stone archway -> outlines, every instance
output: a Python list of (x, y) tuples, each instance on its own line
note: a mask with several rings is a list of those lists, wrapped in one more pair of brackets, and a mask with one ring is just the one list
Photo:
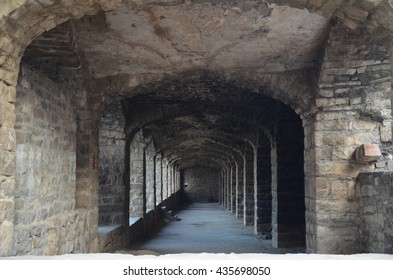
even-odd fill
[[(268, 95), (290, 105), (302, 118), (305, 131), (306, 214), (312, 222), (307, 225), (307, 246), (310, 252), (355, 252), (356, 242), (362, 238), (357, 232), (356, 211), (358, 206), (354, 183), (360, 172), (389, 169), (389, 158), (391, 137), (390, 128), (391, 117), (386, 112), (391, 110), (390, 101), (390, 69), (389, 52), (379, 40), (390, 38), (391, 24), (385, 20), (393, 10), (388, 1), (354, 2), (329, 1), (322, 5), (293, 1), (288, 4), (280, 0), (279, 10), (286, 11), (305, 8), (313, 14), (323, 14), (326, 20), (334, 13), (339, 24), (327, 30), (327, 41), (316, 49), (321, 55), (306, 69), (280, 72), (280, 62), (267, 72), (260, 68), (230, 69), (209, 69), (225, 80), (237, 80), (254, 92), (259, 92), (272, 86)], [(74, 1), (71, 6), (68, 2), (23, 0), (7, 2), (0, 12), (0, 91), (2, 95), (0, 102), (1, 115), (0, 120), (1, 179), (0, 206), (2, 210), (0, 229), (1, 236), (6, 236), (0, 243), (0, 255), (14, 254), (13, 244), (18, 226), (15, 209), (19, 209), (15, 192), (16, 182), (21, 180), (17, 165), (21, 166), (17, 158), (16, 112), (15, 105), (19, 105), (16, 95), (21, 58), (25, 55), (26, 46), (46, 31), (50, 30), (71, 18), (79, 18), (86, 14), (99, 15), (83, 18), (79, 23), (97, 21), (92, 25), (99, 23), (107, 12), (122, 4), (122, 1)], [(98, 216), (98, 137), (100, 108), (116, 99), (124, 99), (123, 93), (156, 81), (161, 82), (166, 78), (186, 69), (161, 71), (144, 72), (133, 75), (114, 72), (109, 77), (102, 77), (70, 91), (77, 92), (77, 99), (76, 145), (76, 204), (78, 225), (75, 231), (82, 235), (81, 242), (75, 241), (73, 251), (96, 251), (96, 220)], [(380, 146), (385, 156), (374, 165), (357, 164), (351, 155), (358, 145), (370, 143)], [(166, 18), (155, 17), (152, 31), (168, 39), (169, 34), (165, 28), (165, 19), (170, 19), (169, 13)], [(253, 13), (253, 7), (238, 6), (229, 8), (229, 13)], [(129, 7), (132, 11), (147, 7), (136, 1)], [(165, 1), (149, 11), (167, 9), (169, 2)], [(184, 65), (203, 69), (196, 58), (193, 63)], [(336, 235), (347, 236), (352, 240), (335, 240)], [(82, 230), (86, 224), (93, 225), (90, 232)], [(212, 22), (211, 29), (219, 28), (219, 23)], [(211, 4), (194, 1), (190, 4), (207, 5)], [(263, 5), (262, 12), (269, 11), (269, 5)], [(339, 45), (343, 45), (342, 52), (337, 51)], [(84, 51), (88, 56), (77, 59), (87, 60), (89, 53)], [(101, 92), (94, 87), (102, 85)], [(146, 3), (149, 7), (158, 3)], [(157, 25), (158, 18), (163, 22)], [(59, 58), (59, 52), (53, 56)], [(345, 73), (336, 69), (345, 69)], [(337, 199), (338, 195), (346, 199)]]

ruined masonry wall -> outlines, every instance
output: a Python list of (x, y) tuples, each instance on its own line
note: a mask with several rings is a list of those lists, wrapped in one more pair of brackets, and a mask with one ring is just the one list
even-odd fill
[(70, 253), (77, 250), (78, 246), (77, 242), (78, 238), (82, 238), (84, 229), (75, 211), (76, 161), (76, 123), (71, 101), (71, 94), (65, 91), (52, 81), (36, 72), (24, 67), (21, 72), (17, 89), (16, 114), (16, 175), (15, 200), (15, 222), (12, 251), (10, 255), (30, 254), (47, 255)]
[(217, 170), (211, 168), (203, 167), (192, 167), (184, 170), (184, 175), (185, 181), (188, 185), (185, 189), (185, 193), (192, 201), (197, 202), (218, 202), (218, 196), (219, 174)]

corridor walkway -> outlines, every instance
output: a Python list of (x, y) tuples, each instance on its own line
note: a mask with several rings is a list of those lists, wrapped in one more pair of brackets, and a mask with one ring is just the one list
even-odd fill
[(178, 213), (180, 221), (174, 221), (169, 223), (160, 230), (155, 236), (141, 244), (135, 244), (129, 249), (134, 251), (143, 250), (147, 250), (156, 252), (160, 254), (193, 253), (201, 253), (205, 252), (210, 253), (289, 253), (304, 252), (304, 248), (286, 249), (276, 249), (271, 247), (271, 240), (264, 240), (256, 238), (253, 233), (253, 228), (244, 226), (241, 220), (237, 219), (232, 213), (223, 209), (219, 204), (213, 203), (199, 204), (193, 204)]

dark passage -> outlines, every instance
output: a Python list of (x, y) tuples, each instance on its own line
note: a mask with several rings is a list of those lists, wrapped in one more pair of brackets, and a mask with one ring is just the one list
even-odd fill
[(243, 225), (241, 220), (237, 219), (233, 214), (225, 210), (217, 203), (196, 203), (177, 213), (181, 221), (173, 221), (165, 225), (155, 236), (141, 244), (133, 244), (130, 251), (147, 250), (156, 252), (160, 254), (193, 253), (281, 253), (295, 253), (304, 252), (304, 248), (279, 249), (273, 248), (271, 240), (258, 239), (253, 232), (253, 227)]

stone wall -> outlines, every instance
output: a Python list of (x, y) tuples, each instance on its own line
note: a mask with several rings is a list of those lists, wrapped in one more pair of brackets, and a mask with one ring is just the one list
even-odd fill
[(162, 164), (162, 160), (161, 155), (157, 155), (156, 160), (156, 176), (155, 174), (156, 180), (156, 203), (158, 204), (162, 202), (163, 200), (163, 179)]
[(245, 153), (245, 182), (243, 192), (243, 199), (244, 199), (243, 203), (244, 207), (243, 208), (244, 213), (243, 216), (243, 223), (246, 225), (253, 225), (254, 219), (254, 205), (255, 201), (254, 196), (254, 152), (252, 147), (247, 147)]
[(134, 138), (131, 144), (131, 155), (130, 186), (130, 217), (142, 217), (144, 212), (143, 205), (143, 186), (144, 178), (143, 174), (144, 164), (144, 142), (142, 131), (140, 131)]
[(100, 182), (99, 205), (99, 224), (124, 224), (124, 219), (123, 211), (124, 203), (124, 184), (123, 180), (124, 166), (125, 137), (124, 132), (124, 118), (121, 117), (122, 112), (120, 106), (115, 106), (111, 110), (107, 110), (107, 112), (102, 114), (100, 125), (99, 139), (100, 151), (99, 155), (100, 167)]
[(71, 95), (45, 76), (23, 66), (17, 89), (16, 116), (16, 174), (15, 199), (15, 222), (12, 251), (9, 255), (32, 254), (42, 254), (49, 255), (74, 252), (76, 245), (76, 240), (84, 233), (77, 223), (81, 221), (75, 212), (76, 160), (76, 125), (75, 116), (71, 101)]
[(265, 235), (265, 236), (269, 236), (271, 232), (272, 228), (272, 192), (271, 185), (272, 181), (271, 158), (271, 145), (269, 141), (266, 136), (260, 135), (258, 140), (257, 161), (257, 184), (256, 213), (255, 217), (256, 231)]
[(377, 172), (360, 174), (358, 181), (358, 191), (360, 203), (359, 215), (360, 223), (359, 229), (361, 237), (361, 243), (365, 252), (393, 254), (393, 222), (392, 218), (393, 208), (393, 172), (384, 172)]
[(191, 201), (198, 202), (218, 202), (218, 186), (219, 174), (217, 170), (209, 168), (203, 167), (192, 167), (184, 170), (184, 179), (187, 186), (184, 191)]
[(156, 202), (156, 187), (157, 189), (156, 182), (156, 168), (155, 157), (156, 153), (155, 151), (154, 144), (150, 143), (145, 150), (146, 156), (146, 205), (147, 209), (154, 209)]
[[(390, 146), (391, 138), (391, 106), (390, 102), (391, 86), (391, 77), (389, 56), (383, 45), (367, 36), (363, 30), (350, 30), (339, 23), (331, 28), (326, 45), (318, 83), (318, 91), (316, 101), (317, 113), (309, 118), (304, 119), (305, 134), (306, 203), (307, 210), (306, 217), (309, 224), (307, 228), (307, 247), (322, 253), (355, 253), (359, 251), (358, 245), (360, 236), (357, 228), (359, 205), (354, 198), (356, 179), (359, 173), (373, 171), (377, 169), (391, 168), (391, 150)], [(354, 157), (355, 149), (363, 144), (378, 144), (383, 152), (383, 157), (377, 163), (365, 164), (357, 162)]]

